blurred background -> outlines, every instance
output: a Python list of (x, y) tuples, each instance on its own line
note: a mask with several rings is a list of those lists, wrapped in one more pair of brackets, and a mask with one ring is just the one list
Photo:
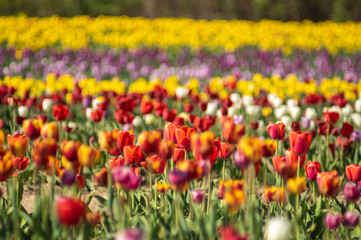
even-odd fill
[(309, 19), (313, 21), (323, 21), (327, 20), (340, 21), (345, 21), (350, 20), (357, 21), (361, 21), (361, 0), (61, 0), (57, 1), (51, 0), (0, 0), (0, 15), (13, 15), (24, 13), (29, 16), (47, 16), (56, 15), (63, 16), (86, 15), (94, 16), (103, 15), (120, 15), (152, 17), (185, 17), (199, 19), (238, 19), (257, 20), (266, 18), (271, 19), (275, 19), (284, 21)]

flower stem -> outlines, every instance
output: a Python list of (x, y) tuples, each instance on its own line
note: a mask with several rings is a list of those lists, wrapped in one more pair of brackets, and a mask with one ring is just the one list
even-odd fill
[(210, 206), (211, 190), (211, 171), (208, 175), (208, 192), (207, 207), (207, 214), (208, 216)]

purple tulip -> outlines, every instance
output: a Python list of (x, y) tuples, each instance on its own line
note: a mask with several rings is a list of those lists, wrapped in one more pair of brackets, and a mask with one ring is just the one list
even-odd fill
[(72, 186), (76, 179), (76, 174), (71, 171), (65, 169), (61, 172), (60, 177), (60, 179), (63, 184), (67, 186)]
[(140, 177), (135, 174), (131, 168), (127, 167), (118, 167), (113, 169), (112, 170), (113, 181), (119, 184), (123, 186), (125, 189), (130, 190), (135, 190), (137, 189), (139, 185), (141, 180)]
[(236, 114), (233, 118), (235, 124), (238, 125), (242, 124), (243, 122), (243, 116), (242, 115), (236, 116)]
[(249, 164), (249, 162), (242, 152), (236, 151), (234, 154), (233, 158), (234, 162), (236, 165), (237, 166), (241, 169), (246, 169)]
[(193, 202), (198, 204), (203, 202), (204, 200), (204, 192), (200, 190), (193, 190), (191, 193), (191, 195)]
[(177, 170), (173, 170), (169, 175), (169, 180), (172, 185), (177, 186), (185, 184), (188, 180), (188, 173), (184, 171)]
[(335, 215), (331, 213), (327, 213), (324, 220), (325, 224), (326, 227), (332, 230), (333, 229), (337, 229), (339, 227), (340, 223), (340, 219), (341, 219), (340, 215)]
[(345, 196), (348, 201), (354, 201), (352, 202), (358, 201), (359, 198), (361, 193), (361, 187), (353, 184), (351, 183), (346, 183), (343, 190)]
[(117, 233), (115, 236), (114, 240), (142, 240), (144, 239), (143, 235), (143, 231), (140, 229), (128, 229)]
[(355, 212), (347, 211), (344, 215), (343, 217), (343, 221), (346, 226), (351, 227), (355, 227), (359, 224), (360, 216), (359, 214)]
[(357, 130), (354, 130), (352, 134), (351, 133), (351, 138), (354, 140), (352, 141), (359, 142), (361, 141), (361, 131)]
[(303, 128), (308, 129), (310, 126), (311, 120), (309, 118), (303, 117), (302, 116), (301, 121)]

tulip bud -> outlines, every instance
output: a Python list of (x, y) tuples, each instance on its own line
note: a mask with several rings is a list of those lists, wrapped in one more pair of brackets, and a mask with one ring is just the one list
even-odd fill
[(27, 149), (28, 143), (27, 137), (25, 135), (21, 134), (15, 134), (14, 136), (8, 135), (7, 138), (10, 150), (15, 156), (24, 155), (25, 155)]
[(359, 223), (360, 219), (360, 215), (359, 214), (355, 212), (347, 211), (343, 216), (343, 220), (344, 224), (348, 227), (356, 227)]
[(361, 192), (361, 188), (360, 186), (349, 183), (346, 183), (343, 190), (345, 196), (348, 201), (350, 201), (357, 202), (360, 197)]
[(176, 95), (178, 99), (184, 99), (189, 93), (189, 92), (188, 88), (182, 87), (178, 87), (176, 90)]
[(34, 140), (38, 138), (40, 135), (41, 128), (43, 123), (41, 119), (27, 119), (23, 121), (23, 129), (25, 134), (30, 140)]
[(321, 166), (319, 162), (315, 161), (310, 161), (306, 163), (305, 168), (306, 175), (309, 180), (314, 181), (317, 179), (317, 175), (320, 171), (321, 170)]
[(204, 192), (200, 190), (193, 190), (191, 193), (191, 195), (193, 202), (198, 204), (203, 202), (204, 200)]
[(340, 219), (341, 219), (340, 215), (334, 215), (331, 213), (327, 213), (324, 220), (325, 222), (325, 226), (330, 229), (333, 230), (333, 229), (337, 229), (339, 227), (340, 223)]
[(353, 164), (346, 166), (345, 172), (346, 170), (346, 175), (349, 181), (352, 181), (357, 182), (361, 181), (361, 166), (357, 164)]
[(134, 127), (138, 127), (141, 126), (142, 122), (141, 118), (138, 116), (137, 116), (133, 119), (132, 124)]

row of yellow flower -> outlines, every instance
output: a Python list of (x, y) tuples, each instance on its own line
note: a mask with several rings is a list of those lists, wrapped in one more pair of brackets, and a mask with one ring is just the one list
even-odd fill
[[(318, 87), (314, 80), (307, 83), (299, 81), (295, 75), (290, 75), (284, 79), (277, 76), (273, 76), (268, 78), (264, 77), (260, 74), (255, 74), (251, 80), (241, 79), (237, 81), (231, 76), (212, 78), (209, 83), (210, 91), (219, 94), (221, 98), (227, 98), (231, 91), (227, 88), (230, 82), (236, 83), (236, 90), (245, 95), (250, 95), (257, 96), (261, 90), (276, 94), (282, 98), (290, 98), (297, 99), (303, 94), (323, 93), (327, 98), (337, 93), (341, 92), (345, 93), (345, 98), (352, 101), (356, 99), (361, 91), (361, 80), (358, 84), (347, 82), (338, 78), (328, 79), (324, 79)], [(132, 92), (145, 93), (153, 90), (156, 85), (160, 85), (164, 86), (170, 95), (174, 95), (177, 88), (182, 86), (179, 82), (177, 76), (170, 76), (162, 83), (160, 79), (155, 79), (148, 81), (142, 78), (138, 79), (127, 86), (128, 85), (117, 78), (109, 80), (96, 81), (94, 78), (79, 79), (78, 84), (82, 89), (82, 95), (99, 95), (101, 91), (108, 90), (114, 91), (119, 94), (127, 92)], [(37, 79), (27, 78), (23, 78), (19, 76), (11, 77), (5, 77), (0, 81), (0, 85), (12, 86), (17, 89), (16, 95), (21, 96), (26, 92), (30, 90), (30, 95), (39, 97), (45, 93), (52, 93), (59, 92), (66, 88), (70, 92), (74, 90), (76, 80), (71, 75), (63, 75), (57, 78), (52, 73), (46, 76), (45, 81)], [(185, 86), (194, 92), (200, 92), (200, 85), (197, 79), (191, 78)], [(201, 97), (207, 98), (207, 94), (201, 93)]]
[(24, 48), (39, 49), (55, 45), (61, 49), (66, 48), (76, 49), (95, 45), (116, 48), (122, 47), (129, 48), (136, 48), (140, 46), (155, 46), (163, 48), (168, 48), (172, 46), (187, 46), (197, 49), (201, 47), (216, 48), (222, 48), (230, 51), (246, 45), (258, 46), (265, 50), (282, 48), (286, 53), (290, 53), (295, 47), (309, 50), (327, 48), (332, 54), (339, 51), (354, 52), (361, 49), (361, 23), (349, 22), (345, 23), (327, 22), (314, 23), (309, 21), (299, 22), (285, 22), (266, 20), (256, 22), (236, 20), (229, 21), (221, 20), (206, 21), (202, 20), (166, 18), (148, 19), (144, 18), (116, 17), (102, 16), (95, 18), (87, 16), (81, 16), (70, 18), (53, 17), (45, 18), (32, 18), (24, 16), (0, 17), (0, 43), (20, 49)]

